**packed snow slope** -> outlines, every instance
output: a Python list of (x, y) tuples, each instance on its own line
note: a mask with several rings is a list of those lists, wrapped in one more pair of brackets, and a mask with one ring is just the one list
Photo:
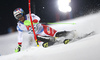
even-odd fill
[(19, 52), (21, 53), (16, 53), (4, 56), (2, 56), (1, 55), (0, 60), (100, 60), (100, 39), (99, 41), (100, 37), (100, 34), (87, 38), (74, 42), (67, 45), (62, 44), (54, 46), (53, 46), (46, 48), (38, 47), (40, 48), (32, 48), (32, 47), (25, 51)]
[[(61, 44), (52, 46), (47, 48), (39, 47), (29, 47), (29, 38), (27, 33), (24, 33), (23, 49), (25, 49), (25, 50), (18, 53), (14, 53), (14, 50), (17, 45), (17, 34), (18, 36), (17, 32), (15, 33), (8, 34), (3, 36), (0, 36), (0, 53), (2, 56), (1, 55), (0, 60), (100, 60), (100, 46), (99, 48), (100, 44), (100, 33), (99, 35), (100, 31), (100, 27), (99, 29), (100, 24), (99, 15), (100, 17), (100, 12), (98, 13), (89, 15), (73, 19), (68, 21), (67, 19), (67, 21), (57, 22), (58, 23), (77, 23), (73, 25), (74, 24), (59, 24), (49, 25), (53, 28), (59, 31), (68, 30), (66, 31), (75, 30), (77, 31), (77, 36), (81, 36), (92, 31), (95, 31), (96, 34), (90, 37), (85, 38), (75, 42), (67, 44), (68, 45)], [(28, 47), (30, 48), (27, 48)], [(12, 53), (14, 54), (11, 54)]]

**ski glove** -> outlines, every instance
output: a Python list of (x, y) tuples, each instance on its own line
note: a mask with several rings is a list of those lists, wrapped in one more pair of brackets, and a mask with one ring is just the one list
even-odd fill
[(21, 45), (18, 45), (18, 46), (15, 50), (16, 54), (18, 51), (19, 53), (21, 49)]

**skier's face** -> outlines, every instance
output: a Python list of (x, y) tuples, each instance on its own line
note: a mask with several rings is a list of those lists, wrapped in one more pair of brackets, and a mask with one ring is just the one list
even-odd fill
[(23, 15), (20, 14), (16, 16), (16, 17), (19, 21), (24, 22), (25, 18)]
[(24, 22), (25, 20), (24, 16), (23, 16), (17, 20), (20, 20), (18, 21)]

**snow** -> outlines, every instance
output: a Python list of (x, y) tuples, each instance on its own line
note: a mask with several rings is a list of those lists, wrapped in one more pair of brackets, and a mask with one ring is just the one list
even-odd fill
[(59, 23), (66, 23), (64, 22), (69, 23), (76, 23), (75, 25), (69, 24), (63, 24), (49, 25), (53, 28), (59, 31), (68, 30), (66, 31), (75, 30), (77, 31), (77, 36), (81, 36), (92, 31), (95, 31), (96, 34), (92, 36), (79, 40), (75, 42), (70, 43), (66, 45), (62, 44), (52, 46), (47, 48), (43, 48), (42, 46), (38, 47), (30, 46), (29, 43), (29, 35), (26, 33), (24, 33), (23, 49), (25, 51), (22, 51), (18, 53), (14, 53), (14, 50), (17, 45), (17, 32), (1, 36), (0, 37), (0, 51), (1, 57), (0, 55), (0, 60), (100, 60), (100, 46), (99, 48), (100, 44), (100, 27), (99, 29), (100, 23), (98, 22), (100, 22), (99, 18), (100, 14), (100, 12), (99, 12), (95, 14), (92, 14), (85, 16), (73, 19), (68, 21), (63, 21)]

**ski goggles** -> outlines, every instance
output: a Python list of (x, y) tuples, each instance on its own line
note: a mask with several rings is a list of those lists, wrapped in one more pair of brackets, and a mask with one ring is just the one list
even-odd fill
[(15, 17), (18, 19), (23, 17), (24, 16), (20, 14)]

